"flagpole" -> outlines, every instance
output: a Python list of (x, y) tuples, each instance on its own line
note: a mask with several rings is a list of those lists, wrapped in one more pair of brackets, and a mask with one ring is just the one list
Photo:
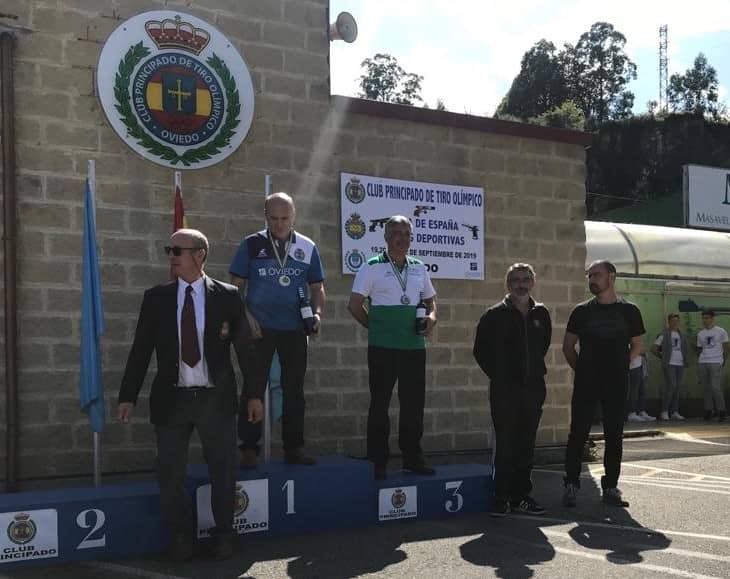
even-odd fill
[[(263, 431), (264, 441), (264, 462), (269, 464), (271, 457), (271, 402), (270, 383), (267, 378), (267, 386), (264, 395)], [(265, 197), (268, 197), (272, 192), (272, 175), (265, 175)]]
[[(101, 486), (101, 446), (100, 433), (93, 432), (93, 480), (95, 488)], [(95, 194), (96, 190), (95, 167), (95, 160), (88, 160), (88, 178), (90, 193), (92, 204), (92, 209), (91, 213), (94, 226), (94, 231), (96, 230), (95, 215)]]
[(180, 190), (181, 192), (181, 171), (175, 171), (174, 174), (174, 191)]

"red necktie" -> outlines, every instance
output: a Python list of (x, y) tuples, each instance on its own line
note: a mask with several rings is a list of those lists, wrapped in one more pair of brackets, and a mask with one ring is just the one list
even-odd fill
[(201, 358), (200, 353), (196, 324), (195, 311), (192, 296), (192, 286), (188, 285), (185, 291), (186, 294), (181, 316), (181, 357), (183, 362), (192, 368), (197, 365)]

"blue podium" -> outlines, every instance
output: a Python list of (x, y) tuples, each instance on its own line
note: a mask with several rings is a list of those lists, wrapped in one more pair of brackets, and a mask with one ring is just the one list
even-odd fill
[[(491, 467), (475, 464), (437, 466), (435, 476), (420, 476), (391, 471), (385, 481), (374, 481), (371, 462), (338, 456), (320, 457), (316, 466), (293, 466), (275, 462), (237, 473), (235, 530), (248, 538), (286, 535), (376, 524), (392, 524), (392, 520), (431, 519), (485, 511), (489, 506), (493, 490)], [(116, 557), (163, 550), (169, 542), (169, 534), (162, 519), (159, 504), (159, 490), (156, 482), (130, 482), (99, 487), (64, 489), (0, 495), (0, 574), (4, 568)], [(196, 511), (197, 535), (201, 539), (208, 537), (213, 523), (210, 508), (210, 490), (206, 465), (193, 465), (188, 470), (186, 487)]]

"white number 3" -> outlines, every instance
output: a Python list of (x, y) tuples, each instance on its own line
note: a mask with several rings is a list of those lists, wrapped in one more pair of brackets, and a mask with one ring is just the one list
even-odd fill
[(445, 509), (449, 512), (454, 513), (460, 511), (463, 505), (463, 496), (458, 492), (463, 482), (462, 480), (458, 481), (453, 481), (445, 483), (445, 489), (452, 491), (452, 496), (456, 499), (455, 501), (451, 499), (447, 500), (445, 504)]

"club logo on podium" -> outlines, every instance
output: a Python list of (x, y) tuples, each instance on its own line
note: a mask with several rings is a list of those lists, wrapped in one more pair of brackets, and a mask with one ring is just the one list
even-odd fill
[(241, 516), (247, 509), (249, 505), (250, 500), (248, 495), (241, 484), (236, 484), (235, 505), (235, 517)]
[(417, 501), (417, 486), (412, 486), (392, 488), (383, 488), (379, 490), (378, 504), (379, 506), (379, 521), (384, 521), (408, 518), (414, 518), (418, 516)]
[(0, 533), (0, 564), (26, 561), (49, 558), (55, 558), (59, 557), (58, 532), (58, 512), (54, 509), (40, 509), (20, 512), (8, 512), (0, 513), (0, 528), (6, 528), (5, 534)]
[(18, 513), (13, 518), (7, 529), (7, 536), (14, 544), (22, 545), (32, 541), (37, 532), (37, 526), (28, 513)]
[(392, 506), (396, 509), (401, 509), (405, 505), (407, 500), (407, 495), (402, 489), (398, 488), (394, 490), (391, 498), (391, 502)]
[(188, 14), (162, 10), (143, 13), (124, 22), (114, 31), (105, 44), (100, 55), (97, 78), (98, 92), (102, 107), (110, 123), (117, 133), (135, 152), (160, 165), (179, 168), (202, 168), (218, 163), (236, 150), (247, 134), (253, 118), (254, 92), (250, 74), (243, 60), (231, 42), (211, 24)]

